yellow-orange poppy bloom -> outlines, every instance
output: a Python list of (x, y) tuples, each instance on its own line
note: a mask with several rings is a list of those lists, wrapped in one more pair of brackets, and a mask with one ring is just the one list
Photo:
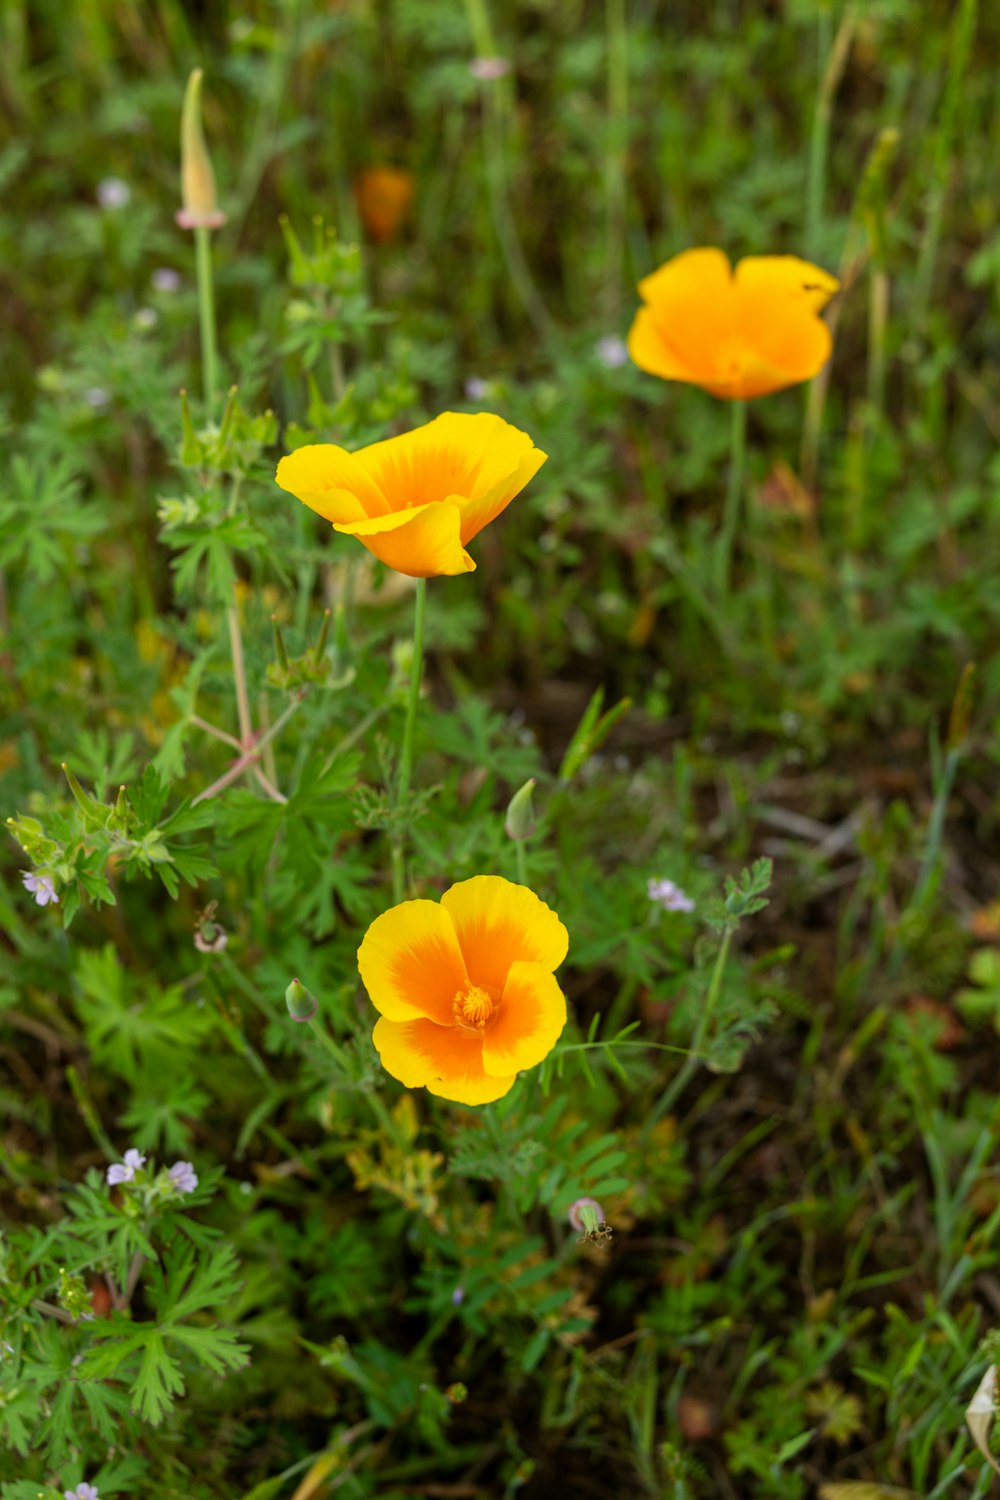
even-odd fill
[(334, 525), (334, 531), (356, 537), (371, 553), (396, 571), (415, 577), (463, 574), (477, 566), (465, 550), (467, 544), (505, 509), (539, 469), (548, 455), (535, 448), (530, 437), (496, 415), (444, 413), (425, 426), (350, 453), (332, 444), (306, 445), (279, 461), (276, 482)]
[(477, 876), (454, 885), (437, 901), (409, 900), (386, 911), (371, 924), (358, 951), (359, 972), (379, 1016), (372, 1038), (385, 1070), (409, 1088), (424, 1087), (439, 1097), (473, 1106), (502, 1098), (513, 1085), (518, 1072), (538, 1065), (552, 1049), (566, 1024), (566, 1000), (553, 974), (568, 951), (568, 933), (556, 914), (529, 889), (496, 876)]
[(726, 255), (717, 248), (698, 248), (682, 252), (638, 283), (644, 305), (637, 313), (628, 338), (628, 351), (637, 366), (662, 378), (698, 385), (718, 398), (748, 400), (815, 377), (831, 354), (831, 332), (819, 314), (840, 284), (830, 273), (794, 256), (745, 257), (732, 269)]

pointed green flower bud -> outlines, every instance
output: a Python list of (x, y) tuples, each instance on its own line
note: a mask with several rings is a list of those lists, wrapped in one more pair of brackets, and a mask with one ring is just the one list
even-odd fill
[(532, 798), (536, 779), (530, 778), (514, 795), (507, 808), (504, 827), (509, 838), (516, 841), (522, 841), (530, 837), (535, 833), (537, 825)]
[(203, 456), (202, 447), (196, 434), (190, 410), (187, 390), (183, 387), (180, 392), (182, 427), (182, 440), (180, 454), (182, 464), (188, 467), (193, 467), (201, 463)]
[(186, 89), (181, 120), (181, 192), (183, 208), (176, 215), (176, 222), (183, 228), (219, 228), (226, 222), (226, 215), (219, 210), (214, 173), (205, 142), (201, 117), (201, 88), (203, 73), (198, 67), (191, 72)]
[(286, 1004), (290, 1018), (297, 1023), (307, 1023), (315, 1017), (318, 1009), (318, 1002), (311, 992), (307, 990), (298, 978), (294, 978), (288, 986), (285, 993)]
[(276, 614), (272, 614), (272, 621), (275, 651), (279, 666), (286, 674), (289, 670), (289, 660)]
[(313, 650), (314, 660), (318, 663), (322, 661), (325, 653), (329, 636), (331, 619), (331, 612), (328, 607), (324, 612), (320, 631)]

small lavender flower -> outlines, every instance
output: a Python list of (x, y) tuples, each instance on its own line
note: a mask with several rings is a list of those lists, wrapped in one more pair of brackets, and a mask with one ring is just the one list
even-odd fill
[(125, 1152), (124, 1164), (114, 1164), (107, 1169), (106, 1180), (108, 1185), (114, 1186), (133, 1180), (137, 1171), (145, 1164), (147, 1158), (134, 1147)]
[(193, 1168), (192, 1162), (178, 1161), (169, 1170), (168, 1175), (171, 1181), (180, 1193), (184, 1194), (194, 1191), (198, 1185), (199, 1179)]
[(600, 363), (609, 369), (616, 369), (625, 365), (629, 358), (626, 344), (620, 337), (613, 335), (605, 335), (598, 339), (594, 347), (594, 351)]
[(503, 77), (512, 69), (509, 59), (497, 56), (487, 56), (474, 58), (469, 64), (469, 72), (476, 79), (480, 81), (493, 81)]
[(470, 402), (480, 402), (488, 398), (490, 390), (489, 382), (479, 376), (470, 376), (465, 382), (464, 388), (466, 397)]
[(573, 1229), (581, 1233), (592, 1233), (604, 1220), (604, 1212), (599, 1202), (591, 1197), (584, 1196), (574, 1201), (568, 1211), (568, 1220)]
[(465, 1290), (463, 1286), (457, 1285), (451, 1294), (451, 1298), (453, 1305), (458, 1306), (463, 1302), (465, 1295)]
[(671, 880), (650, 878), (647, 883), (648, 899), (668, 911), (683, 912), (692, 912), (695, 908), (695, 902)]
[(23, 872), (22, 877), (23, 886), (35, 897), (36, 904), (44, 907), (51, 903), (58, 904), (59, 898), (55, 890), (52, 879), (47, 875), (39, 875), (33, 872)]
[(131, 200), (131, 189), (126, 181), (116, 177), (108, 177), (103, 179), (98, 183), (96, 194), (99, 206), (106, 211), (114, 211), (126, 207)]
[(153, 270), (151, 277), (151, 285), (155, 291), (166, 294), (173, 294), (180, 290), (182, 279), (180, 273), (172, 267), (160, 267)]
[(99, 1500), (99, 1493), (97, 1487), (85, 1482), (81, 1482), (75, 1489), (64, 1491), (64, 1500)]
[(93, 386), (85, 389), (83, 396), (86, 403), (95, 410), (100, 410), (108, 406), (111, 399), (109, 393), (105, 388), (98, 386)]

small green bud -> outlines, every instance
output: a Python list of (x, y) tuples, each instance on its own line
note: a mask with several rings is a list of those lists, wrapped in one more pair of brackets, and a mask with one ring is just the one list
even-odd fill
[(506, 834), (514, 841), (522, 841), (531, 837), (536, 831), (537, 823), (533, 803), (533, 791), (536, 783), (534, 778), (529, 778), (513, 796), (507, 808), (504, 825)]
[(294, 978), (288, 986), (285, 993), (286, 1004), (290, 1018), (297, 1023), (306, 1023), (312, 1020), (318, 1011), (318, 1002), (311, 992), (305, 988), (298, 978)]

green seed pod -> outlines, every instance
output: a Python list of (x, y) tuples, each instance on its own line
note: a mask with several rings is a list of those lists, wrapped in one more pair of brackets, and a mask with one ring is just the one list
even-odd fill
[(297, 1023), (307, 1023), (313, 1019), (318, 1009), (318, 1002), (311, 992), (307, 990), (298, 978), (294, 978), (288, 986), (285, 993), (286, 1004), (290, 1018)]

